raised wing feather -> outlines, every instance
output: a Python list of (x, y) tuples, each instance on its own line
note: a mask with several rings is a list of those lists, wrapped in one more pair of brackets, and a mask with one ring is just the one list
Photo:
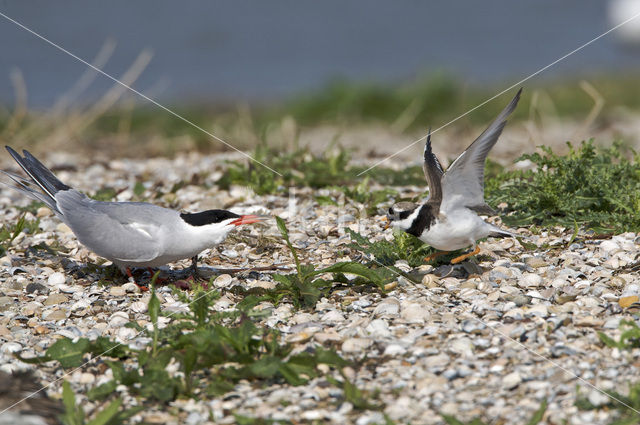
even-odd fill
[(424, 151), (424, 156), (423, 169), (429, 188), (429, 202), (436, 206), (436, 211), (439, 207), (442, 199), (442, 193), (441, 180), (444, 173), (442, 166), (435, 155), (432, 151), (431, 140), (431, 133), (429, 129)]
[(442, 180), (443, 201), (440, 207), (444, 212), (462, 206), (481, 212), (485, 211), (490, 212), (491, 208), (484, 202), (484, 168), (487, 155), (498, 139), (506, 123), (507, 118), (514, 110), (519, 100), (522, 89), (520, 89), (512, 100), (489, 126), (447, 169)]

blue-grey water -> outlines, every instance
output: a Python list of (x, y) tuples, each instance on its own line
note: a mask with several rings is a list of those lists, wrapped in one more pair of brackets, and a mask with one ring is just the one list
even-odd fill
[[(292, 0), (254, 0), (195, 1), (123, 0), (98, 1), (76, 0), (53, 1), (47, 0), (17, 1), (2, 0), (0, 11), (90, 62), (108, 38), (117, 41), (115, 52), (103, 70), (118, 77), (123, 73), (143, 49), (150, 48), (155, 55), (134, 87), (164, 101), (196, 100), (213, 102), (273, 100), (320, 88), (336, 76), (357, 81), (395, 82), (409, 80), (423, 73), (447, 71), (469, 84), (506, 84), (514, 82), (549, 63), (609, 28), (606, 16), (606, 3), (602, 0), (494, 0), (472, 1), (450, 0), (415, 1), (333, 0), (312, 1)], [(72, 87), (86, 67), (0, 16), (0, 104), (13, 104), (13, 89), (9, 76), (12, 70), (20, 70), (26, 82), (29, 106), (47, 107)], [(540, 78), (640, 69), (640, 54), (620, 47), (613, 34), (602, 39), (547, 71)], [(89, 102), (99, 97), (113, 83), (100, 76), (80, 98), (80, 102)]]

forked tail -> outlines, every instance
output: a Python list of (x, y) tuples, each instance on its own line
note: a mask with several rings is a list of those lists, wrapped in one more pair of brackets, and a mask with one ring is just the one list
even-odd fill
[[(23, 150), (23, 157), (9, 146), (5, 146), (7, 150), (24, 171), (30, 178), (30, 180), (9, 172), (1, 170), (0, 171), (7, 176), (17, 184), (17, 186), (6, 184), (8, 186), (27, 195), (33, 199), (43, 202), (56, 213), (60, 214), (55, 197), (57, 191), (68, 190), (72, 188), (63, 183), (45, 166), (40, 161), (27, 151)], [(32, 184), (37, 185), (40, 190), (33, 188)]]

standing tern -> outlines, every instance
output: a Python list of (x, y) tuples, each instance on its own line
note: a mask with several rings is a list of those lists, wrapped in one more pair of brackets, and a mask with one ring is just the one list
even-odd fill
[(98, 255), (111, 261), (130, 277), (132, 267), (157, 267), (180, 259), (193, 258), (194, 273), (198, 254), (208, 248), (223, 242), (231, 230), (238, 226), (262, 221), (263, 217), (252, 215), (239, 215), (227, 210), (214, 209), (196, 213), (184, 213), (147, 203), (137, 202), (103, 202), (94, 200), (63, 183), (35, 157), (24, 149), (22, 156), (7, 145), (7, 150), (28, 176), (29, 180), (2, 170), (18, 186), (6, 185), (48, 206), (62, 222), (68, 226), (82, 244)]
[(423, 167), (429, 190), (429, 196), (425, 202), (418, 205), (401, 203), (389, 208), (387, 219), (396, 227), (419, 238), (420, 240), (441, 251), (424, 259), (430, 260), (444, 253), (472, 246), (472, 251), (453, 259), (451, 263), (456, 264), (480, 252), (475, 241), (489, 236), (504, 237), (514, 236), (514, 234), (484, 221), (478, 214), (494, 216), (495, 212), (484, 200), (484, 168), (487, 155), (498, 139), (509, 116), (514, 110), (519, 100), (522, 89), (520, 89), (508, 105), (479, 137), (444, 171), (438, 159), (432, 151), (430, 131), (425, 146)]

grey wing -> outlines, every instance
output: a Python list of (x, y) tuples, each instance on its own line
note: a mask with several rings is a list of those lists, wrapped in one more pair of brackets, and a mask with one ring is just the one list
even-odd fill
[(484, 202), (484, 170), (486, 158), (490, 150), (494, 146), (503, 130), (507, 119), (514, 110), (518, 103), (522, 90), (521, 88), (511, 101), (498, 116), (478, 138), (449, 166), (442, 180), (443, 199), (442, 208), (446, 210), (461, 206), (467, 207), (481, 213), (494, 211)]
[(154, 223), (145, 222), (139, 218), (141, 210), (144, 216), (146, 210), (132, 206), (122, 208), (114, 207), (114, 203), (105, 203), (92, 200), (79, 192), (72, 190), (57, 193), (56, 197), (59, 208), (64, 216), (65, 222), (72, 230), (81, 243), (102, 257), (123, 262), (143, 262), (150, 261), (158, 257), (162, 251), (162, 238), (158, 231), (159, 227)]
[(442, 191), (441, 180), (444, 173), (443, 169), (438, 159), (432, 151), (431, 140), (431, 131), (429, 130), (425, 146), (424, 153), (423, 169), (429, 188), (429, 200), (439, 208), (442, 198)]

